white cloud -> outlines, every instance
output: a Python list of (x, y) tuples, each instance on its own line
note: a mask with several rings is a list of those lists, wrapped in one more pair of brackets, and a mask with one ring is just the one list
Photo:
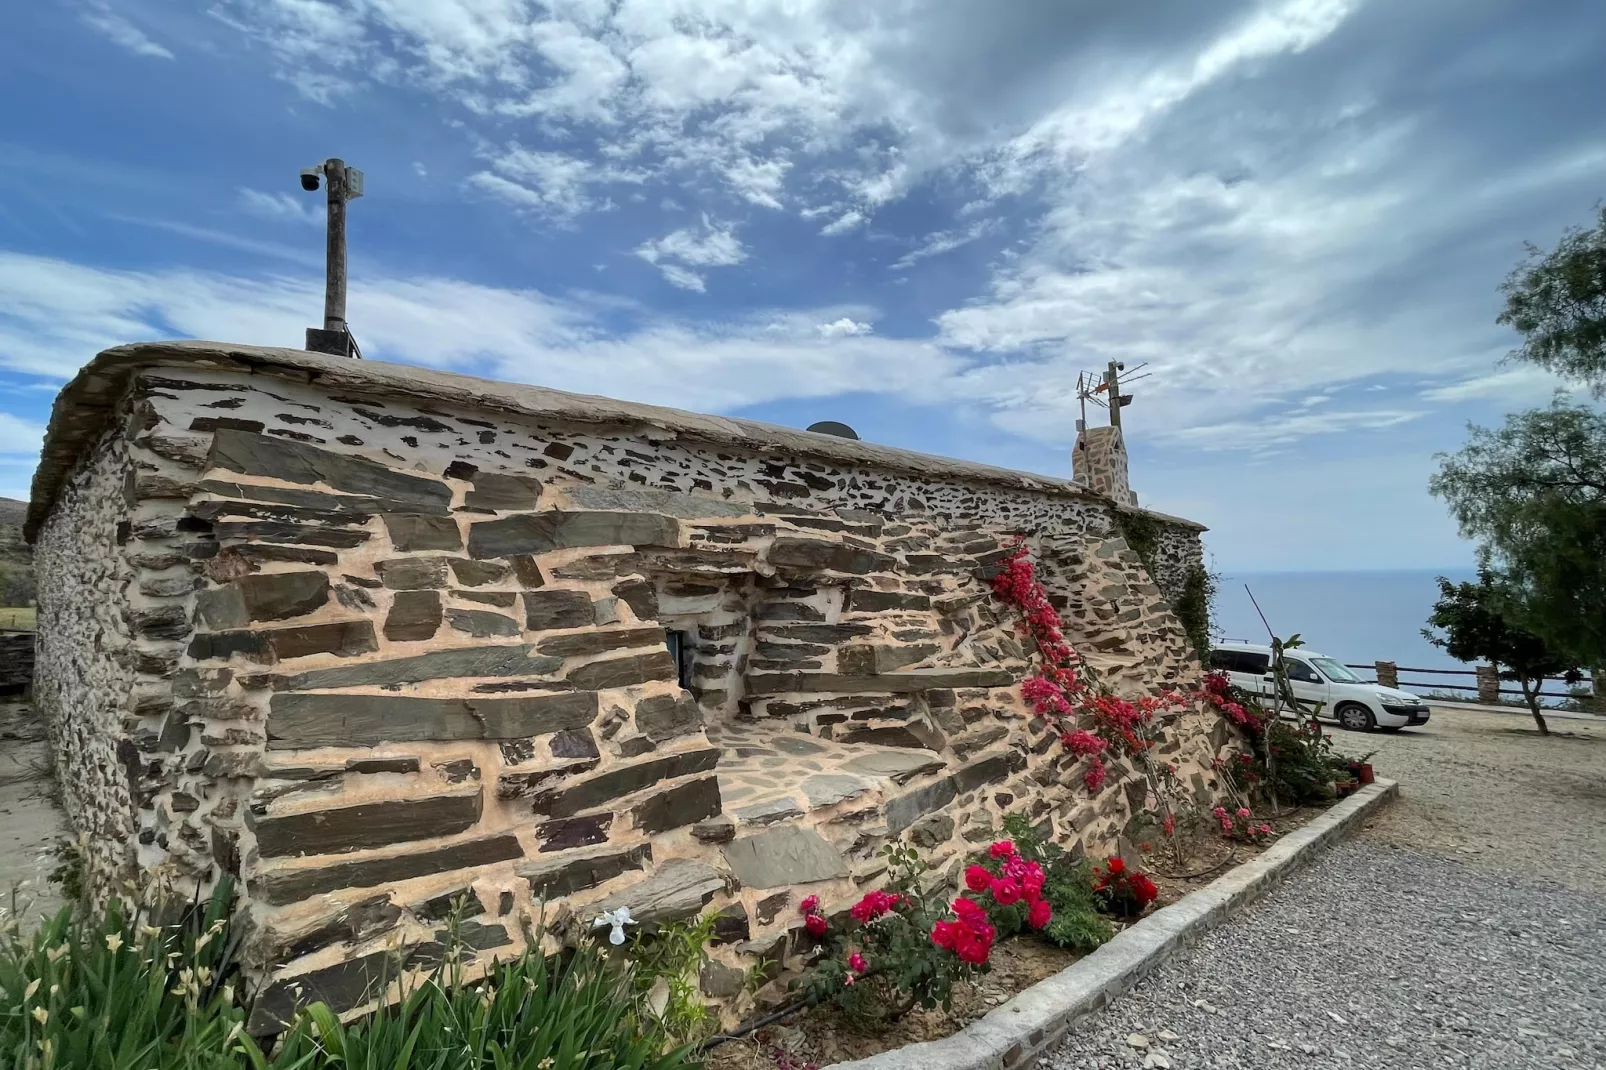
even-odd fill
[(37, 457), (45, 430), (43, 425), (27, 420), (6, 412), (0, 412), (0, 457), (15, 458), (19, 457), (28, 458)]
[(83, 23), (101, 33), (118, 46), (138, 56), (173, 60), (175, 56), (168, 48), (152, 40), (147, 34), (124, 17), (115, 13), (104, 3), (92, 3), (79, 17)]
[(239, 192), (240, 202), (247, 213), (271, 220), (323, 225), (325, 197), (303, 193), (300, 197), (284, 192), (269, 193), (243, 187)]
[(646, 178), (644, 172), (594, 163), (563, 152), (532, 150), (514, 144), (492, 158), (490, 170), (473, 173), (467, 181), (473, 187), (520, 209), (527, 210), (558, 223), (567, 223), (585, 212), (611, 207), (607, 198), (596, 194), (593, 188), (626, 183), (638, 184)]
[(662, 237), (644, 243), (635, 250), (637, 256), (660, 269), (666, 280), (677, 287), (697, 292), (705, 292), (706, 278), (691, 268), (732, 266), (746, 260), (747, 254), (731, 226), (714, 223), (705, 213), (699, 227), (682, 228)]
[(870, 323), (858, 321), (848, 317), (843, 317), (834, 321), (818, 325), (817, 330), (821, 336), (827, 338), (853, 336), (869, 334), (873, 329)]
[(929, 235), (914, 249), (904, 255), (891, 265), (894, 270), (904, 270), (923, 260), (941, 255), (973, 242), (999, 229), (999, 220), (994, 218), (980, 220), (965, 228), (941, 231)]
[(860, 226), (867, 219), (862, 212), (857, 210), (849, 210), (821, 229), (820, 234), (827, 236), (834, 236), (846, 233)]
[(1496, 400), (1508, 403), (1511, 408), (1536, 403), (1551, 396), (1557, 389), (1579, 392), (1583, 389), (1578, 383), (1565, 381), (1543, 369), (1527, 365), (1518, 365), (1422, 390), (1419, 395), (1425, 400), (1443, 403), (1455, 403), (1473, 400)]

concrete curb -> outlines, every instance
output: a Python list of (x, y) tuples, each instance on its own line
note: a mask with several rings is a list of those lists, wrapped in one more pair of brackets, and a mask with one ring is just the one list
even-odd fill
[(1075, 964), (1027, 989), (956, 1034), (939, 1040), (917, 1043), (859, 1060), (833, 1064), (831, 1070), (1021, 1070), (1055, 1045), (1078, 1020), (1098, 1010), (1158, 967), (1168, 956), (1266, 893), (1325, 847), (1355, 830), (1359, 823), (1398, 796), (1398, 783), (1381, 779), (1340, 802), (1307, 825), (1280, 838), (1261, 855), (1230, 870), (1204, 888), (1147, 917)]

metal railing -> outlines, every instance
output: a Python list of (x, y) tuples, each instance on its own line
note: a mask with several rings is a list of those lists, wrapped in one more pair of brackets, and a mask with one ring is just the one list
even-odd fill
[[(1391, 686), (1409, 689), (1456, 690), (1483, 694), (1484, 690), (1475, 682), (1471, 684), (1420, 681), (1400, 679), (1405, 674), (1472, 677), (1476, 681), (1478, 669), (1445, 669), (1417, 668), (1394, 665), (1395, 682)], [(1547, 676), (1542, 679), (1538, 696), (1542, 698), (1574, 699), (1580, 697), (1580, 690), (1585, 697), (1596, 694), (1593, 679), (1586, 673), (1576, 684), (1568, 684), (1564, 676)], [(1380, 682), (1377, 677), (1383, 674), (1382, 667), (1393, 665), (1389, 662), (1379, 661), (1371, 663), (1345, 663), (1347, 668), (1373, 670), (1374, 678), (1364, 682), (1376, 684)], [(1519, 687), (1500, 686), (1496, 689), (1499, 695), (1523, 696)], [(1552, 682), (1566, 685), (1563, 690), (1544, 690), (1545, 685)]]

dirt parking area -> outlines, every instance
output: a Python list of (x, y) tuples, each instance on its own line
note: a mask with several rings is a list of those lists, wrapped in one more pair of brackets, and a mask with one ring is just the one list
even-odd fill
[(1335, 746), (1345, 754), (1358, 755), (1373, 750), (1375, 774), (1400, 782), (1400, 799), (1366, 828), (1364, 839), (1458, 858), (1469, 865), (1519, 871), (1532, 880), (1551, 881), (1576, 890), (1594, 892), (1606, 885), (1606, 717), (1550, 717), (1550, 736), (1541, 736), (1529, 715), (1435, 704), (1431, 721), (1417, 728), (1360, 734), (1333, 728)]
[(30, 705), (23, 703), (0, 703), (0, 918), (16, 910), (28, 917), (54, 912), (61, 904), (57, 888), (46, 879), (56, 863), (51, 849), (58, 838), (66, 835), (65, 817), (53, 799), (49, 767), (49, 747), (42, 724), (38, 722)]

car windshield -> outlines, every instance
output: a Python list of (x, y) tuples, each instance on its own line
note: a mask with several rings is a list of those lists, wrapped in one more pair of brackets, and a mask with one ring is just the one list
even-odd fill
[(1330, 658), (1311, 658), (1312, 663), (1331, 681), (1342, 683), (1363, 683), (1362, 679), (1356, 675), (1343, 665)]

